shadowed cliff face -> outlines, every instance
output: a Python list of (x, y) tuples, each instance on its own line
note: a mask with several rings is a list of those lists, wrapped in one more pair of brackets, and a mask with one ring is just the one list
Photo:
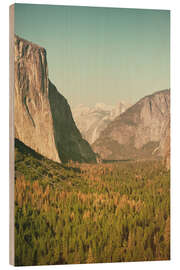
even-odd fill
[(15, 63), (15, 81), (14, 98), (15, 102), (14, 107), (14, 118), (15, 137), (34, 150), (44, 156), (58, 162), (67, 162), (68, 160), (92, 162), (96, 160), (95, 155), (87, 142), (83, 140), (73, 121), (69, 105), (65, 99), (49, 81), (48, 76), (48, 70), (47, 66), (46, 53), (45, 49), (41, 47), (16, 36), (15, 37), (14, 41)]
[(156, 93), (152, 95), (145, 97), (128, 109), (122, 114), (109, 124), (107, 128), (102, 132), (98, 140), (92, 146), (94, 151), (100, 154), (103, 159), (118, 159), (151, 158), (164, 155), (163, 151), (161, 150), (160, 143), (163, 139), (165, 135), (164, 131), (164, 127), (168, 120), (170, 116), (170, 90), (165, 90)]
[(80, 133), (76, 126), (74, 121), (72, 115), (69, 104), (68, 104), (66, 99), (59, 93), (54, 85), (49, 81), (49, 100), (52, 114), (53, 122), (54, 134), (56, 146), (60, 158), (63, 162), (67, 162), (69, 160), (77, 161), (82, 162), (96, 162), (96, 158), (89, 145), (88, 142), (83, 139), (82, 138)]

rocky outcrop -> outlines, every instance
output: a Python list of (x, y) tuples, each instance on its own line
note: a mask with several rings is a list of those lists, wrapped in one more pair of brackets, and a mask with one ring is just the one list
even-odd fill
[(59, 162), (66, 162), (69, 160), (88, 162), (95, 162), (96, 158), (88, 143), (83, 140), (72, 118), (71, 111), (67, 102), (65, 99), (57, 90), (48, 79), (48, 70), (45, 49), (21, 38), (15, 35), (14, 44), (15, 60), (14, 64), (15, 68), (15, 81), (14, 98), (15, 102), (14, 107), (14, 119), (15, 137), (34, 150), (44, 156), (52, 160)]
[(154, 93), (153, 95), (147, 96), (142, 99), (134, 105), (128, 109), (122, 114), (109, 124), (107, 128), (102, 132), (99, 138), (92, 146), (94, 151), (100, 154), (103, 159), (110, 159), (117, 160), (124, 159), (147, 158), (151, 158), (164, 155), (161, 149), (160, 144), (164, 137), (164, 127), (167, 122), (169, 118), (170, 110), (170, 90), (164, 90)]

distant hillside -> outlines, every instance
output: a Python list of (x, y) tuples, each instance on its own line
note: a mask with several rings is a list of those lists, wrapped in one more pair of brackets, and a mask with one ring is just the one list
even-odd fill
[(93, 107), (89, 107), (82, 105), (80, 105), (72, 109), (72, 113), (77, 126), (79, 129), (84, 139), (85, 139), (91, 144), (95, 142), (98, 138), (101, 132), (107, 127), (109, 123), (126, 110), (130, 105), (129, 103), (122, 101), (115, 106), (107, 105), (103, 103), (98, 103)]
[(110, 123), (104, 131), (102, 131), (99, 137), (92, 146), (94, 151), (100, 154), (103, 159), (117, 160), (126, 159), (149, 158), (159, 157), (164, 155), (162, 150), (160, 146), (160, 142), (164, 139), (165, 134), (164, 129), (165, 124), (169, 121), (170, 115), (170, 90), (163, 90), (150, 95), (143, 98)]

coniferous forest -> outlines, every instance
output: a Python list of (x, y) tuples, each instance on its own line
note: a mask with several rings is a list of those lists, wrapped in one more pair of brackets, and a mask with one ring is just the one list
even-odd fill
[(71, 162), (63, 165), (49, 160), (43, 157), (24, 145), (16, 139), (15, 146), (15, 262), (16, 266), (28, 265), (63, 264), (137, 261), (160, 260), (170, 260), (170, 172), (166, 170), (161, 160), (143, 161), (128, 161), (112, 163), (92, 164), (82, 164)]

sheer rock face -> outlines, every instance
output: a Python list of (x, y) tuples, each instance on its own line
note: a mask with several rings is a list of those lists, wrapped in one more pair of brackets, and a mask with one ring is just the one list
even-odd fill
[[(15, 137), (37, 152), (52, 160), (59, 162), (65, 162), (69, 160), (83, 161), (82, 156), (86, 155), (86, 150), (81, 154), (81, 145), (86, 144), (78, 131), (74, 132), (77, 128), (75, 126), (68, 103), (65, 99), (57, 90), (55, 92), (48, 78), (48, 70), (47, 66), (46, 53), (45, 49), (41, 47), (16, 36), (14, 42), (15, 62), (15, 81), (14, 98), (15, 102), (14, 107)], [(71, 154), (71, 149), (68, 148), (68, 138), (69, 136), (74, 138), (74, 143), (80, 147), (76, 147), (77, 153), (73, 153), (73, 157)], [(95, 155), (88, 144), (87, 145), (88, 150), (92, 156), (91, 160), (95, 161)], [(61, 125), (62, 122), (67, 124), (69, 128), (69, 134), (67, 134), (65, 128), (57, 125)], [(60, 148), (62, 148), (64, 153), (66, 153), (66, 158), (64, 159)], [(62, 101), (57, 103), (55, 99), (52, 98), (54, 93), (58, 101)], [(54, 121), (53, 115), (55, 114), (57, 120), (59, 117), (59, 121)], [(87, 157), (86, 161), (89, 161)]]
[(164, 155), (163, 151), (161, 150), (160, 143), (163, 139), (165, 135), (164, 131), (164, 127), (167, 122), (169, 118), (170, 110), (170, 90), (164, 90), (149, 96), (147, 96), (142, 99), (119, 116), (102, 132), (98, 140), (93, 144), (93, 148), (95, 152), (99, 153), (103, 159), (116, 159), (147, 158), (151, 158)]
[(34, 150), (52, 160), (59, 162), (60, 160), (55, 145), (52, 117), (50, 111), (50, 106), (48, 98), (48, 74), (45, 49), (20, 38), (15, 35), (15, 137)]

